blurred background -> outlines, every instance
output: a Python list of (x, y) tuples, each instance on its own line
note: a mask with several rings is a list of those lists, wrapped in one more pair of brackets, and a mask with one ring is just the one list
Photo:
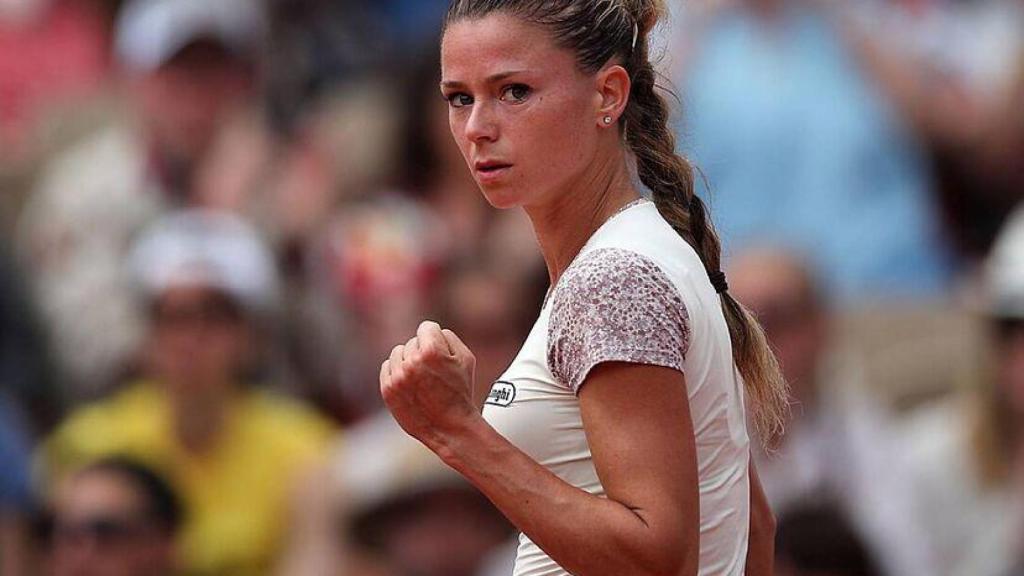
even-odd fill
[[(512, 359), (538, 311), (548, 280), (528, 222), (521, 213), (494, 211), (482, 200), (448, 132), (446, 105), (439, 96), (438, 38), (445, 0), (0, 0), (0, 574), (73, 576), (189, 575), (496, 576), (510, 573), (515, 534), (488, 502), (396, 427), (377, 397), (378, 362), (428, 317), (458, 332), (477, 355), (479, 384), (492, 382)], [(731, 289), (762, 321), (793, 389), (793, 418), (776, 454), (755, 456), (778, 521), (779, 576), (1024, 576), (1024, 42), (1024, 0), (671, 0), (672, 17), (657, 33), (661, 68), (678, 95), (674, 124), (681, 150), (702, 169), (702, 189), (723, 239)]]

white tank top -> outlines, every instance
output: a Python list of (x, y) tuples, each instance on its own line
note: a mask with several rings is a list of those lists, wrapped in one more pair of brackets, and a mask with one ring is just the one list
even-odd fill
[[(593, 494), (604, 495), (585, 436), (577, 394), (591, 368), (603, 362), (620, 361), (671, 367), (684, 373), (696, 440), (700, 503), (700, 544), (699, 575), (704, 576), (743, 576), (749, 529), (749, 442), (745, 423), (742, 382), (734, 369), (729, 336), (718, 298), (695, 251), (668, 225), (651, 202), (642, 200), (632, 203), (606, 222), (592, 237), (553, 288), (519, 354), (491, 390), (484, 408), (484, 417), (504, 437), (569, 484)], [(521, 535), (513, 576), (569, 576), (525, 535)]]

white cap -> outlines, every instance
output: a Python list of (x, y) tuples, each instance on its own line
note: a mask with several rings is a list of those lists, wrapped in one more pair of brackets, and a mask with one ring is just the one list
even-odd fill
[(1001, 317), (1024, 319), (1024, 206), (1020, 206), (1007, 220), (986, 262), (986, 270), (989, 300), (989, 310), (991, 314)]
[(239, 56), (250, 56), (258, 46), (264, 27), (262, 5), (259, 0), (129, 0), (118, 16), (116, 27), (116, 51), (121, 62), (130, 69), (138, 71), (150, 71), (158, 68), (191, 42), (206, 37), (217, 40)]
[(221, 291), (254, 313), (271, 313), (277, 305), (278, 283), (273, 256), (254, 228), (238, 217), (230, 214), (199, 210), (185, 210), (163, 218), (144, 231), (135, 244), (129, 258), (129, 266), (135, 280), (147, 297), (156, 297), (170, 288), (185, 286), (203, 286)]

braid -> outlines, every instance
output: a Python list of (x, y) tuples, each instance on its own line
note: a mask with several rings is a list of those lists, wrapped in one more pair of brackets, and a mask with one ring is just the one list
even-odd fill
[[(694, 169), (688, 161), (677, 154), (675, 136), (669, 128), (669, 107), (658, 91), (657, 75), (649, 59), (647, 36), (658, 16), (657, 7), (651, 1), (625, 0), (633, 3), (639, 29), (639, 38), (627, 60), (627, 67), (631, 72), (632, 84), (629, 103), (624, 114), (626, 140), (635, 157), (638, 176), (643, 184), (651, 191), (652, 199), (662, 216), (695, 250), (710, 278), (721, 276), (721, 243), (708, 215), (704, 202), (695, 192)], [(754, 423), (763, 441), (769, 445), (781, 435), (788, 409), (787, 388), (777, 361), (759, 324), (744, 307), (726, 291), (721, 294), (721, 305), (729, 329), (735, 363), (743, 379), (754, 410)]]

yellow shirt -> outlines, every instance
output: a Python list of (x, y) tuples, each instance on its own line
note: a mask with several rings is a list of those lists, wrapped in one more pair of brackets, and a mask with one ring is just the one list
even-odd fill
[(230, 410), (226, 426), (211, 449), (201, 454), (188, 453), (178, 444), (172, 426), (169, 401), (156, 384), (145, 382), (134, 385), (106, 400), (82, 408), (70, 416), (46, 443), (44, 456), (54, 479), (98, 458), (111, 455), (131, 457), (166, 475), (181, 496), (187, 517), (180, 539), (181, 558), (187, 574), (244, 576), (266, 574), (278, 551), (288, 522), (287, 499), (297, 473), (325, 455), (334, 431), (327, 421), (296, 402), (257, 391), (242, 391)]

